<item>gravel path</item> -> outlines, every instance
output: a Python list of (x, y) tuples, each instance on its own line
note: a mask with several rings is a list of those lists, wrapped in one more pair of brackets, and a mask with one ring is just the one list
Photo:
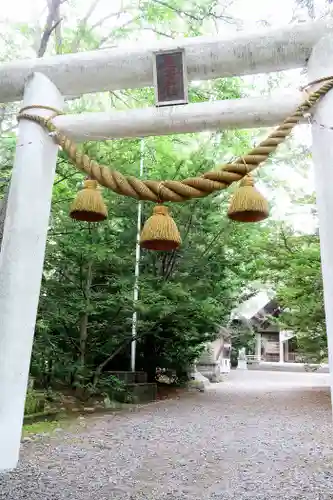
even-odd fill
[(51, 437), (23, 444), (20, 465), (16, 471), (0, 476), (0, 498), (8, 500), (114, 500), (181, 500), (333, 500), (333, 450), (330, 400), (327, 386), (328, 379), (325, 375), (234, 371), (228, 382), (216, 385), (204, 394), (198, 393), (177, 401), (162, 402), (144, 407), (134, 413), (126, 413), (90, 418), (88, 426), (76, 433), (60, 432)]

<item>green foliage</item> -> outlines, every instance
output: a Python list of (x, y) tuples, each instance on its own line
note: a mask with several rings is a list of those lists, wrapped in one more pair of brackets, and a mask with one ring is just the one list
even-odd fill
[[(133, 310), (134, 263), (137, 208), (137, 201), (105, 192), (109, 210), (109, 221), (96, 226), (73, 222), (67, 215), (69, 201), (74, 197), (78, 182), (64, 158), (60, 158), (54, 192), (50, 226), (31, 371), (43, 386), (63, 384), (88, 391), (100, 384), (99, 378), (104, 369), (126, 369), (129, 365), (129, 348)], [(146, 370), (153, 381), (155, 366), (175, 368), (180, 374), (200, 355), (204, 341), (215, 338), (220, 323), (225, 322), (246, 278), (241, 271), (235, 269), (240, 256), (233, 252), (234, 239), (238, 237), (238, 246), (246, 245), (246, 229), (240, 230), (226, 219), (227, 198), (224, 194), (171, 207), (183, 238), (183, 245), (178, 252), (159, 254), (143, 251), (140, 266), (140, 299), (137, 305), (138, 321), (138, 369)], [(232, 134), (228, 143), (210, 144), (192, 136), (178, 137), (179, 142), (170, 137), (147, 139), (145, 146), (145, 165), (148, 178), (175, 178), (191, 176), (214, 166), (216, 160), (232, 148)], [(136, 140), (97, 144), (87, 144), (84, 149), (101, 163), (108, 164), (111, 158), (114, 167), (133, 175), (138, 169), (140, 143)], [(144, 208), (144, 219), (150, 215), (151, 207), (148, 203)], [(112, 359), (107, 359), (122, 346), (123, 350)]]
[(45, 420), (47, 421), (43, 421), (30, 424), (25, 424), (23, 427), (23, 434), (25, 437), (29, 437), (38, 434), (49, 433), (53, 432), (57, 429), (61, 429), (64, 425), (68, 425), (68, 421), (49, 421)]
[[(138, 315), (137, 334), (137, 369), (147, 371), (150, 380), (154, 380), (156, 366), (174, 369), (180, 377), (200, 354), (205, 341), (214, 339), (220, 325), (227, 323), (232, 309), (253, 280), (274, 283), (281, 303), (286, 309), (282, 319), (285, 325), (298, 333), (300, 344), (313, 342), (312, 349), (325, 348), (324, 324), (318, 238), (289, 235), (286, 241), (274, 225), (242, 225), (231, 223), (226, 216), (229, 195), (223, 193), (170, 207), (184, 240), (181, 249), (169, 254), (143, 251), (140, 263), (140, 291), (136, 311)], [(72, 221), (68, 216), (68, 209), (84, 177), (69, 164), (65, 155), (60, 151), (57, 168), (31, 368), (37, 387), (75, 390), (80, 395), (124, 393), (124, 386), (103, 372), (129, 369), (132, 329), (137, 201), (104, 191), (110, 218), (103, 224), (89, 225)], [(145, 34), (155, 40), (182, 36), (186, 37), (214, 33), (222, 23), (240, 23), (228, 15), (228, 3), (209, 0), (125, 0), (119, 12), (110, 11), (99, 16), (96, 2), (83, 14), (80, 2), (70, 1), (61, 3), (61, 22), (48, 41), (46, 54), (64, 53), (113, 47), (126, 41), (141, 41)], [(256, 131), (221, 131), (145, 139), (145, 178), (154, 179), (179, 179), (198, 175), (246, 151), (253, 143)], [(69, 101), (68, 110), (78, 113), (85, 111), (117, 110), (155, 105), (153, 88), (143, 88), (100, 93)], [(132, 139), (83, 144), (82, 150), (100, 162), (129, 175), (139, 175), (140, 141)], [(45, 18), (35, 24), (4, 25), (0, 50), (1, 60), (35, 56), (38, 51)], [(247, 91), (241, 78), (225, 78), (204, 82), (192, 82), (189, 87), (189, 102), (239, 98)], [(7, 106), (1, 126), (6, 132), (0, 141), (1, 195), (10, 176), (15, 142), (14, 121), (6, 116), (17, 112), (17, 105)], [(237, 331), (233, 340), (235, 346), (251, 342), (248, 332)], [(26, 412), (37, 409), (36, 392), (28, 391)], [(259, 176), (265, 185), (276, 187), (276, 181), (272, 181), (272, 169)], [(143, 223), (151, 212), (152, 206), (146, 202), (143, 207)], [(285, 182), (280, 181), (284, 190), (289, 191)], [(278, 159), (271, 167), (281, 166)]]
[(30, 415), (41, 412), (44, 410), (45, 404), (45, 399), (44, 394), (42, 394), (38, 392), (31, 388), (29, 388), (26, 395), (25, 406), (24, 414), (26, 415)]
[(292, 331), (296, 334), (299, 351), (306, 357), (314, 357), (319, 360), (327, 357), (327, 344), (323, 296), (323, 288), (321, 270), (319, 236), (315, 234), (297, 234), (286, 226), (276, 225), (258, 242), (256, 250), (259, 255), (257, 262), (257, 268), (258, 276), (264, 280), (268, 280), (275, 286), (279, 303), (283, 309), (283, 313), (279, 318), (282, 327)]
[(245, 347), (247, 354), (251, 355), (255, 353), (255, 336), (253, 330), (240, 323), (239, 325), (231, 327), (232, 339), (232, 345), (231, 360), (234, 364), (238, 359), (238, 355), (239, 349)]

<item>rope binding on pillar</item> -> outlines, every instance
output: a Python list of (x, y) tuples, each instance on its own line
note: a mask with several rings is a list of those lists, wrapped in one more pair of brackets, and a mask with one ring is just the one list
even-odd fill
[[(47, 118), (27, 113), (27, 108), (21, 109), (18, 115), (18, 120), (24, 119), (32, 121), (42, 126), (49, 132), (53, 139), (66, 153), (70, 161), (80, 170), (97, 183), (119, 194), (141, 200), (158, 203), (171, 202), (185, 202), (191, 199), (204, 197), (224, 189), (246, 177), (235, 194), (228, 211), (228, 217), (234, 220), (244, 222), (254, 222), (262, 220), (268, 217), (268, 203), (254, 187), (253, 179), (250, 174), (267, 160), (267, 159), (288, 136), (304, 115), (324, 96), (333, 88), (333, 76), (310, 83), (304, 90), (313, 85), (324, 82), (318, 89), (308, 94), (306, 98), (296, 109), (293, 114), (288, 117), (263, 141), (245, 155), (223, 165), (219, 169), (207, 172), (197, 177), (188, 178), (180, 181), (170, 180), (156, 181), (139, 179), (133, 176), (126, 176), (118, 171), (97, 163), (87, 155), (80, 152), (76, 144), (57, 129), (52, 120), (56, 115), (61, 113), (52, 108), (35, 105), (28, 107), (38, 109), (48, 109), (53, 111), (53, 115)], [(172, 232), (172, 240), (169, 249), (177, 248), (180, 243), (180, 236), (173, 220), (169, 215), (167, 207), (159, 205), (155, 208), (153, 216), (148, 220), (151, 233), (145, 233), (145, 227), (141, 238), (142, 246), (149, 245), (154, 249), (154, 244), (148, 243), (154, 235), (159, 242), (160, 221), (173, 222), (176, 230)], [(93, 218), (94, 203), (87, 200), (86, 211), (83, 198), (79, 211)], [(96, 215), (96, 219), (102, 220), (106, 217), (106, 210), (99, 203), (97, 213), (105, 215)], [(92, 185), (89, 189), (85, 186), (86, 191), (91, 191)], [(167, 236), (167, 231), (161, 235)], [(166, 242), (162, 249), (166, 249)]]

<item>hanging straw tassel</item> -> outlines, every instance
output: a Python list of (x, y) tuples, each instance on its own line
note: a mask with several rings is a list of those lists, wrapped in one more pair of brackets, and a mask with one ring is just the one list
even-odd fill
[(88, 179), (89, 180), (85, 180), (83, 189), (78, 193), (70, 209), (70, 217), (78, 221), (93, 222), (99, 222), (105, 220), (107, 217), (107, 208), (105, 204), (101, 193), (98, 187), (97, 181)]
[(141, 247), (151, 250), (162, 251), (170, 251), (178, 248), (181, 243), (181, 238), (176, 223), (170, 215), (167, 207), (163, 205), (158, 205), (154, 207), (153, 214), (145, 223), (140, 238), (140, 243)]
[(242, 180), (238, 189), (235, 193), (231, 201), (228, 211), (228, 217), (233, 220), (240, 222), (258, 222), (266, 219), (269, 215), (269, 206), (267, 201), (254, 186), (254, 181), (252, 175), (248, 173)]

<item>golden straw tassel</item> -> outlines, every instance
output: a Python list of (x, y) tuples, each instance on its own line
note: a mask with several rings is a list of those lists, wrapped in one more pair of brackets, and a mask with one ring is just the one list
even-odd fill
[(99, 222), (105, 220), (107, 217), (107, 209), (97, 182), (98, 181), (88, 179), (85, 180), (83, 189), (77, 193), (76, 197), (72, 204), (70, 211), (70, 217), (78, 221), (95, 222)]
[(234, 221), (243, 222), (258, 222), (266, 219), (269, 215), (269, 206), (267, 201), (259, 191), (254, 186), (254, 181), (252, 175), (248, 173), (242, 180), (239, 187), (233, 196), (228, 211), (228, 217)]
[(140, 240), (140, 245), (144, 248), (151, 250), (162, 251), (170, 251), (178, 248), (181, 243), (181, 237), (174, 219), (170, 215), (167, 207), (159, 204), (153, 208), (153, 214), (147, 219), (142, 230)]

